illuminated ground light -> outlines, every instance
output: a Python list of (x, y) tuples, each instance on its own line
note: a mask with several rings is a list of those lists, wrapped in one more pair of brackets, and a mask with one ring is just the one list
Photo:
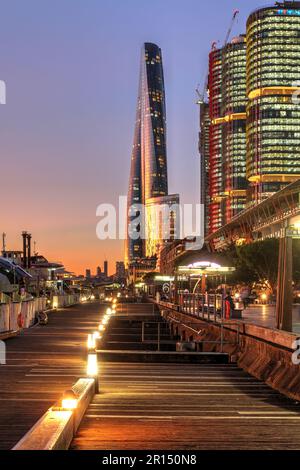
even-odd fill
[(98, 374), (98, 367), (97, 354), (95, 353), (90, 353), (89, 355), (88, 353), (87, 364), (87, 376), (90, 377), (95, 378)]
[(268, 298), (267, 294), (265, 293), (264, 292), (261, 296), (261, 300), (264, 301), (266, 301)]
[(65, 391), (62, 398), (61, 405), (62, 409), (67, 410), (73, 410), (77, 408), (78, 403), (78, 399), (76, 395), (73, 390), (69, 390)]
[(88, 334), (87, 342), (87, 346), (88, 350), (95, 349), (96, 344), (95, 343), (95, 338), (93, 334)]

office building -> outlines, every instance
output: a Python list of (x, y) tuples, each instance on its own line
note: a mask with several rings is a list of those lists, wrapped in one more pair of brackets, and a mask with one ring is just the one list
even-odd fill
[(209, 223), (210, 219), (209, 214), (210, 214), (209, 207), (210, 203), (209, 178), (209, 165), (210, 161), (209, 156), (210, 156), (209, 149), (210, 141), (209, 136), (210, 128), (209, 105), (202, 98), (198, 103), (200, 107), (200, 122), (199, 143), (200, 165), (200, 203), (203, 207), (204, 213), (204, 221), (205, 225), (204, 230), (204, 234), (207, 235), (209, 231)]
[[(146, 248), (145, 235), (147, 224), (147, 210), (139, 210), (136, 205), (141, 205), (145, 208), (148, 200), (168, 196), (168, 187), (166, 145), (166, 120), (165, 97), (164, 80), (161, 49), (157, 45), (150, 43), (145, 43), (142, 49), (140, 69), (140, 77), (134, 137), (131, 159), (131, 165), (128, 195), (128, 228), (125, 252), (126, 265), (131, 262), (146, 257)], [(132, 224), (137, 216), (141, 216), (138, 224)]]
[(146, 257), (152, 257), (158, 255), (159, 251), (165, 243), (180, 238), (180, 218), (179, 195), (177, 194), (166, 196), (151, 198), (146, 201)]
[[(208, 100), (209, 114), (208, 123), (205, 114), (205, 106), (200, 114), (200, 125), (201, 131), (200, 144), (202, 179), (205, 183), (205, 195), (202, 191), (202, 199), (206, 205), (206, 223), (209, 227), (207, 232), (212, 233), (225, 224), (244, 209), (258, 203), (290, 183), (300, 178), (300, 98), (300, 61), (300, 2), (287, 1), (255, 10), (248, 18), (246, 35), (241, 35), (219, 49), (214, 46), (209, 56)], [(206, 149), (207, 133), (209, 137), (209, 156), (207, 162)]]
[(299, 102), (293, 95), (299, 91), (300, 69), (300, 2), (289, 2), (280, 3), (254, 11), (249, 17), (247, 23), (247, 93), (248, 97), (247, 114), (247, 177), (251, 185), (250, 200), (255, 203), (274, 193), (289, 183), (300, 178), (300, 109)]

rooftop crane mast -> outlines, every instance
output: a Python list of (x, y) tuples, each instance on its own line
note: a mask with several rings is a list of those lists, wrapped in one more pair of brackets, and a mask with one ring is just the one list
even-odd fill
[[(208, 82), (208, 72), (207, 74), (204, 83), (203, 89), (201, 93), (200, 90), (200, 85), (197, 86), (196, 90), (197, 96), (198, 94), (199, 99), (196, 104), (202, 104), (205, 98), (205, 91), (207, 90)], [(230, 25), (225, 38), (224, 45), (224, 47), (227, 43), (233, 28), (235, 21), (236, 20), (239, 13), (239, 10), (234, 10), (233, 13)], [(217, 42), (214, 41), (212, 44), (212, 50), (215, 50), (217, 47)]]
[(234, 10), (230, 25), (230, 26), (227, 32), (224, 43), (224, 45), (225, 47), (227, 43), (231, 33), (236, 19), (239, 13), (239, 10)]

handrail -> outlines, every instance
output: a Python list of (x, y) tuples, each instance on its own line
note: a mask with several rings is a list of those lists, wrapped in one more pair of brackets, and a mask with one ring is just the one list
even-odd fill
[[(240, 323), (236, 322), (223, 322), (218, 324), (221, 328), (221, 336), (220, 340), (203, 340), (199, 341), (199, 343), (204, 344), (206, 343), (211, 344), (220, 344), (221, 346), (221, 352), (223, 352), (223, 346), (226, 344), (237, 344), (239, 347), (240, 341)], [(228, 341), (224, 341), (224, 328), (226, 328), (226, 325), (236, 325), (237, 327), (237, 332), (236, 330), (237, 335), (236, 342), (234, 343)], [(202, 330), (197, 330), (192, 327), (189, 325), (178, 320), (171, 316), (167, 316), (174, 322), (177, 323), (186, 328), (187, 328), (192, 331), (198, 335), (200, 335), (200, 334)]]

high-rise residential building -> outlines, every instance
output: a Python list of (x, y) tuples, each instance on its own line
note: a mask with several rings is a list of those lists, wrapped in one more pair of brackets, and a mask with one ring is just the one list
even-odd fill
[(228, 223), (231, 219), (245, 208), (247, 184), (246, 175), (246, 64), (246, 37), (241, 35), (235, 38), (223, 48), (222, 71), (222, 148), (224, 192), (223, 207), (223, 223)]
[(98, 266), (96, 271), (97, 273), (97, 277), (101, 277), (102, 271), (100, 266)]
[(204, 234), (207, 235), (209, 231), (209, 206), (210, 202), (209, 191), (209, 162), (210, 164), (209, 155), (209, 149), (210, 141), (209, 136), (210, 128), (209, 105), (204, 100), (202, 96), (198, 103), (200, 107), (200, 124), (199, 143), (200, 165), (200, 203), (203, 207), (204, 211), (204, 219), (205, 225), (204, 230)]
[(209, 151), (210, 155), (209, 160), (209, 183), (208, 187), (209, 191), (209, 232), (213, 232), (223, 225), (222, 207), (222, 202), (224, 194), (223, 162), (222, 149), (222, 124), (217, 121), (222, 118), (222, 49), (214, 49), (210, 52), (209, 59), (209, 78), (208, 82), (209, 102), (209, 114), (211, 122), (209, 133), (210, 138)]
[[(208, 232), (212, 233), (228, 221), (245, 207), (247, 182), (246, 177), (246, 40), (244, 35), (235, 38), (221, 49), (212, 49), (209, 58), (209, 78), (208, 82), (209, 104), (209, 155), (208, 162), (202, 171), (208, 172), (205, 198), (209, 208), (206, 215), (209, 226)], [(203, 110), (202, 135), (205, 144), (205, 138), (207, 126), (205, 119), (205, 110)]]
[(91, 270), (90, 269), (86, 269), (86, 279), (90, 279), (91, 277)]
[(123, 261), (117, 261), (116, 264), (116, 272), (115, 276), (116, 280), (121, 281), (125, 281), (126, 277), (126, 274), (125, 265)]
[[(145, 211), (141, 211), (137, 204), (145, 206), (148, 199), (168, 195), (168, 187), (166, 145), (166, 120), (165, 97), (164, 80), (161, 49), (157, 45), (150, 43), (145, 43), (142, 49), (140, 69), (140, 76), (135, 128), (132, 152), (128, 196), (128, 233), (125, 254), (126, 263), (143, 258), (146, 253), (145, 241), (144, 236), (147, 224)], [(133, 224), (137, 216), (141, 216), (139, 223)]]
[(300, 109), (299, 102), (293, 98), (294, 91), (299, 91), (300, 67), (300, 1), (278, 2), (273, 6), (258, 9), (250, 14), (247, 23), (247, 93), (248, 97), (247, 114), (247, 177), (251, 184), (251, 201), (257, 202), (280, 189), (287, 184), (300, 178)]

